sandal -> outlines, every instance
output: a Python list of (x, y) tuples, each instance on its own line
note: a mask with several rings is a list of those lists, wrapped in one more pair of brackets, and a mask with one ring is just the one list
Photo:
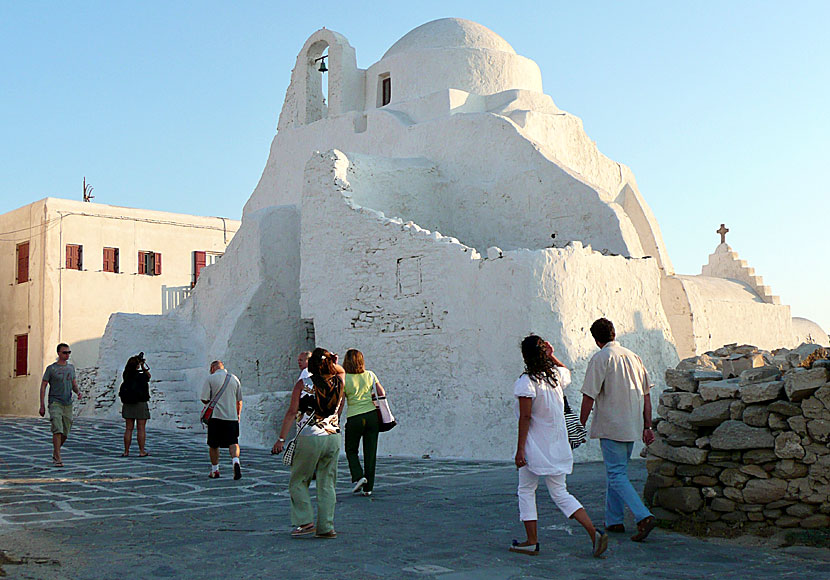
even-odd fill
[(633, 542), (640, 542), (646, 539), (646, 538), (656, 525), (657, 522), (654, 516), (648, 516), (636, 524), (638, 533), (630, 537)]
[(337, 534), (335, 530), (330, 530), (332, 531), (322, 533), (318, 533), (314, 536), (315, 538), (324, 539), (333, 539), (337, 537)]
[(139, 454), (139, 457), (146, 457), (150, 455), (150, 453), (146, 452), (144, 452)]
[(60, 460), (53, 458), (53, 466), (56, 467), (64, 467), (64, 466), (61, 460)]
[(121, 457), (129, 457), (129, 453), (127, 452), (121, 454)]
[(308, 536), (316, 534), (316, 527), (313, 523), (309, 523), (301, 526), (295, 527), (291, 532), (291, 538), (299, 538)]

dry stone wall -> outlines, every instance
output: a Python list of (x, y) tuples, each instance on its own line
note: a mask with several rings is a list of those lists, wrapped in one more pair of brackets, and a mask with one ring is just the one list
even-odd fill
[(732, 344), (703, 355), (684, 360), (674, 369), (666, 370), (667, 387), (658, 401), (655, 442), (649, 446), (648, 475), (644, 495), (658, 517), (668, 520), (690, 520), (704, 524), (708, 532), (731, 530), (762, 534), (781, 528), (821, 528), (830, 526), (830, 349), (806, 343), (793, 350), (762, 351), (752, 346)]

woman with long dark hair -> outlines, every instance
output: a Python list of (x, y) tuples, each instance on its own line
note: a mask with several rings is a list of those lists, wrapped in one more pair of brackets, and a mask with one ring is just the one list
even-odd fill
[(142, 352), (139, 354), (129, 358), (122, 375), (123, 381), (119, 394), (122, 401), (122, 417), (125, 421), (124, 444), (124, 451), (121, 457), (128, 457), (134, 428), (137, 427), (137, 440), (139, 448), (139, 457), (145, 457), (149, 455), (145, 448), (146, 438), (146, 423), (150, 418), (148, 402), (150, 398), (149, 388), (150, 373)]
[(594, 556), (598, 557), (607, 549), (608, 535), (596, 529), (582, 505), (566, 488), (566, 475), (572, 473), (573, 457), (564, 417), (564, 390), (570, 383), (570, 371), (554, 356), (552, 345), (537, 335), (528, 335), (520, 344), (526, 370), (514, 384), (514, 395), (517, 399), (516, 410), (518, 418), (518, 440), (515, 461), (519, 475), (518, 493), (520, 517), (528, 538), (523, 542), (514, 541), (509, 551), (536, 556), (539, 552), (537, 531), (536, 490), (539, 478), (543, 478), (553, 501), (567, 518), (574, 519), (583, 526), (591, 538)]
[[(334, 517), (336, 494), (337, 463), (340, 447), (339, 415), (342, 406), (345, 371), (336, 361), (336, 356), (323, 348), (316, 348), (309, 357), (308, 368), (311, 377), (298, 380), (293, 389), (290, 404), (281, 427), (278, 439), (272, 449), (272, 453), (281, 453), (292, 424), (296, 419), (300, 433), (297, 437), (289, 483), (291, 520), (294, 527), (291, 533), (291, 537), (303, 537), (313, 535), (318, 538), (335, 538)], [(315, 527), (314, 515), (309, 492), (309, 485), (316, 472), (317, 486), (317, 522)]]

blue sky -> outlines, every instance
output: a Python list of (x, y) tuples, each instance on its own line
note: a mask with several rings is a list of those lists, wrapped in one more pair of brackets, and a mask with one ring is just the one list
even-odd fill
[(262, 173), (295, 57), (309, 35), (324, 26), (344, 34), (357, 51), (359, 67), (367, 68), (407, 31), (432, 19), (451, 16), (472, 19), (494, 30), (541, 67), (545, 90), (561, 108), (582, 118), (587, 132), (604, 154), (633, 168), (642, 193), (659, 220), (669, 252), (678, 273), (696, 274), (720, 239), (714, 232), (722, 221), (731, 229), (727, 241), (794, 311), (830, 329), (827, 256), (828, 186), (827, 138), (830, 133), (830, 45), (825, 25), (830, 21), (830, 2), (488, 2), (421, 1), (403, 6), (370, 2), (304, 4), (283, 2), (0, 2), (0, 214), (45, 196), (80, 199), (83, 176), (94, 186), (95, 202), (237, 218)]

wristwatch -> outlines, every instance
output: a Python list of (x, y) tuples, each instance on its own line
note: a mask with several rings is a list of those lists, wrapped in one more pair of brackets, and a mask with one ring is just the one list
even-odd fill
[(285, 438), (280, 437), (279, 439), (278, 437), (278, 442), (285, 442)]

